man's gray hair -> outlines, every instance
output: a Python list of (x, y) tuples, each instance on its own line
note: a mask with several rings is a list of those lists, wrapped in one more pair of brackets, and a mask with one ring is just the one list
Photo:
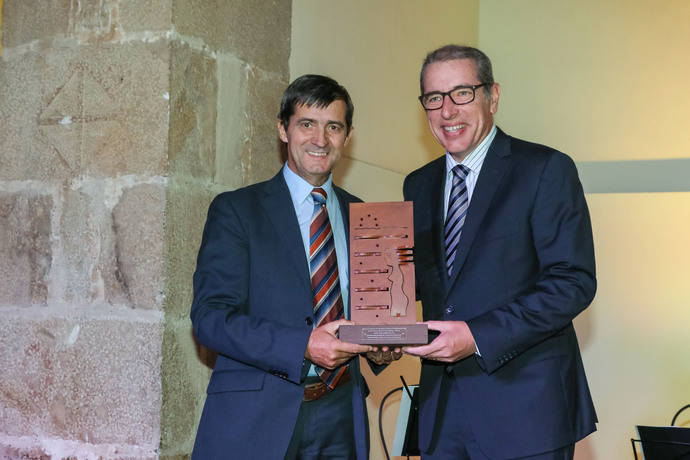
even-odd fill
[(437, 49), (427, 54), (420, 72), (420, 90), (423, 95), (425, 91), (424, 86), (424, 78), (427, 66), (436, 62), (444, 62), (459, 59), (469, 59), (473, 60), (476, 66), (479, 83), (485, 83), (484, 89), (486, 97), (490, 99), (491, 89), (494, 83), (491, 61), (487, 55), (480, 50), (474, 47), (450, 44)]

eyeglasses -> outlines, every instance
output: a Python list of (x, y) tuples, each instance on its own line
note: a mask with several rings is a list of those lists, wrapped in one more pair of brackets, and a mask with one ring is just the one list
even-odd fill
[(441, 92), (437, 91), (426, 93), (420, 96), (419, 99), (422, 105), (425, 110), (433, 110), (440, 109), (443, 105), (445, 96), (449, 96), (452, 102), (457, 105), (461, 105), (468, 104), (474, 101), (477, 89), (487, 85), (486, 83), (469, 86), (458, 86), (447, 92)]

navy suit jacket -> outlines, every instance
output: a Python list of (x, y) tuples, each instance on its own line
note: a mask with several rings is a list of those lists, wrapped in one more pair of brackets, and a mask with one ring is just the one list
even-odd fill
[(439, 400), (445, 401), (444, 374), (460, 380), (462, 407), (445, 407), (445, 417), (466, 417), (481, 448), (489, 458), (509, 458), (546, 452), (575, 442), (595, 430), (596, 416), (589, 390), (572, 321), (593, 299), (596, 289), (594, 250), (589, 214), (575, 165), (569, 157), (551, 148), (512, 138), (499, 130), (487, 153), (473, 193), (450, 277), (446, 274), (443, 236), (446, 163), (444, 156), (411, 173), (404, 181), (404, 199), (414, 201), (415, 257), (418, 297), (422, 301), (424, 320), (467, 321), (481, 355), (474, 355), (449, 365), (423, 360), (420, 382), (420, 448), (428, 449), (441, 421)]
[[(287, 451), (304, 393), (303, 381), (308, 367), (303, 360), (313, 321), (313, 296), (308, 265), (296, 215), (289, 191), (281, 171), (271, 180), (218, 195), (210, 205), (194, 276), (194, 294), (191, 317), (195, 335), (201, 344), (219, 353), (207, 390), (207, 397), (198, 430), (193, 455), (195, 459), (226, 459), (231, 458), (282, 459)], [(365, 400), (368, 390), (359, 370), (358, 358), (349, 363), (354, 384), (352, 399), (358, 460), (368, 456), (368, 427)], [(350, 203), (361, 200), (335, 186), (347, 233)]]

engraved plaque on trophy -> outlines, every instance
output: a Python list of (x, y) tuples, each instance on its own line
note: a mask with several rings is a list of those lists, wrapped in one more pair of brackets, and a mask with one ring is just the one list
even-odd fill
[(340, 326), (339, 339), (352, 343), (382, 345), (405, 345), (426, 344), (428, 340), (427, 325), (416, 324), (415, 279), (413, 253), (414, 243), (413, 202), (380, 202), (376, 203), (351, 203), (350, 208), (350, 318), (356, 325)]

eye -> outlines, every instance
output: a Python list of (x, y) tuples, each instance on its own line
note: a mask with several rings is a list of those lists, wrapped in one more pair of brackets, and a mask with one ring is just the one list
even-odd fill
[(428, 103), (432, 103), (441, 101), (442, 97), (441, 94), (435, 93), (434, 94), (430, 94), (426, 96), (426, 100)]
[(343, 130), (342, 126), (335, 124), (331, 124), (327, 126), (329, 130), (335, 132), (339, 132)]
[(302, 121), (300, 124), (301, 127), (306, 128), (310, 128), (312, 126), (312, 122), (310, 121)]

